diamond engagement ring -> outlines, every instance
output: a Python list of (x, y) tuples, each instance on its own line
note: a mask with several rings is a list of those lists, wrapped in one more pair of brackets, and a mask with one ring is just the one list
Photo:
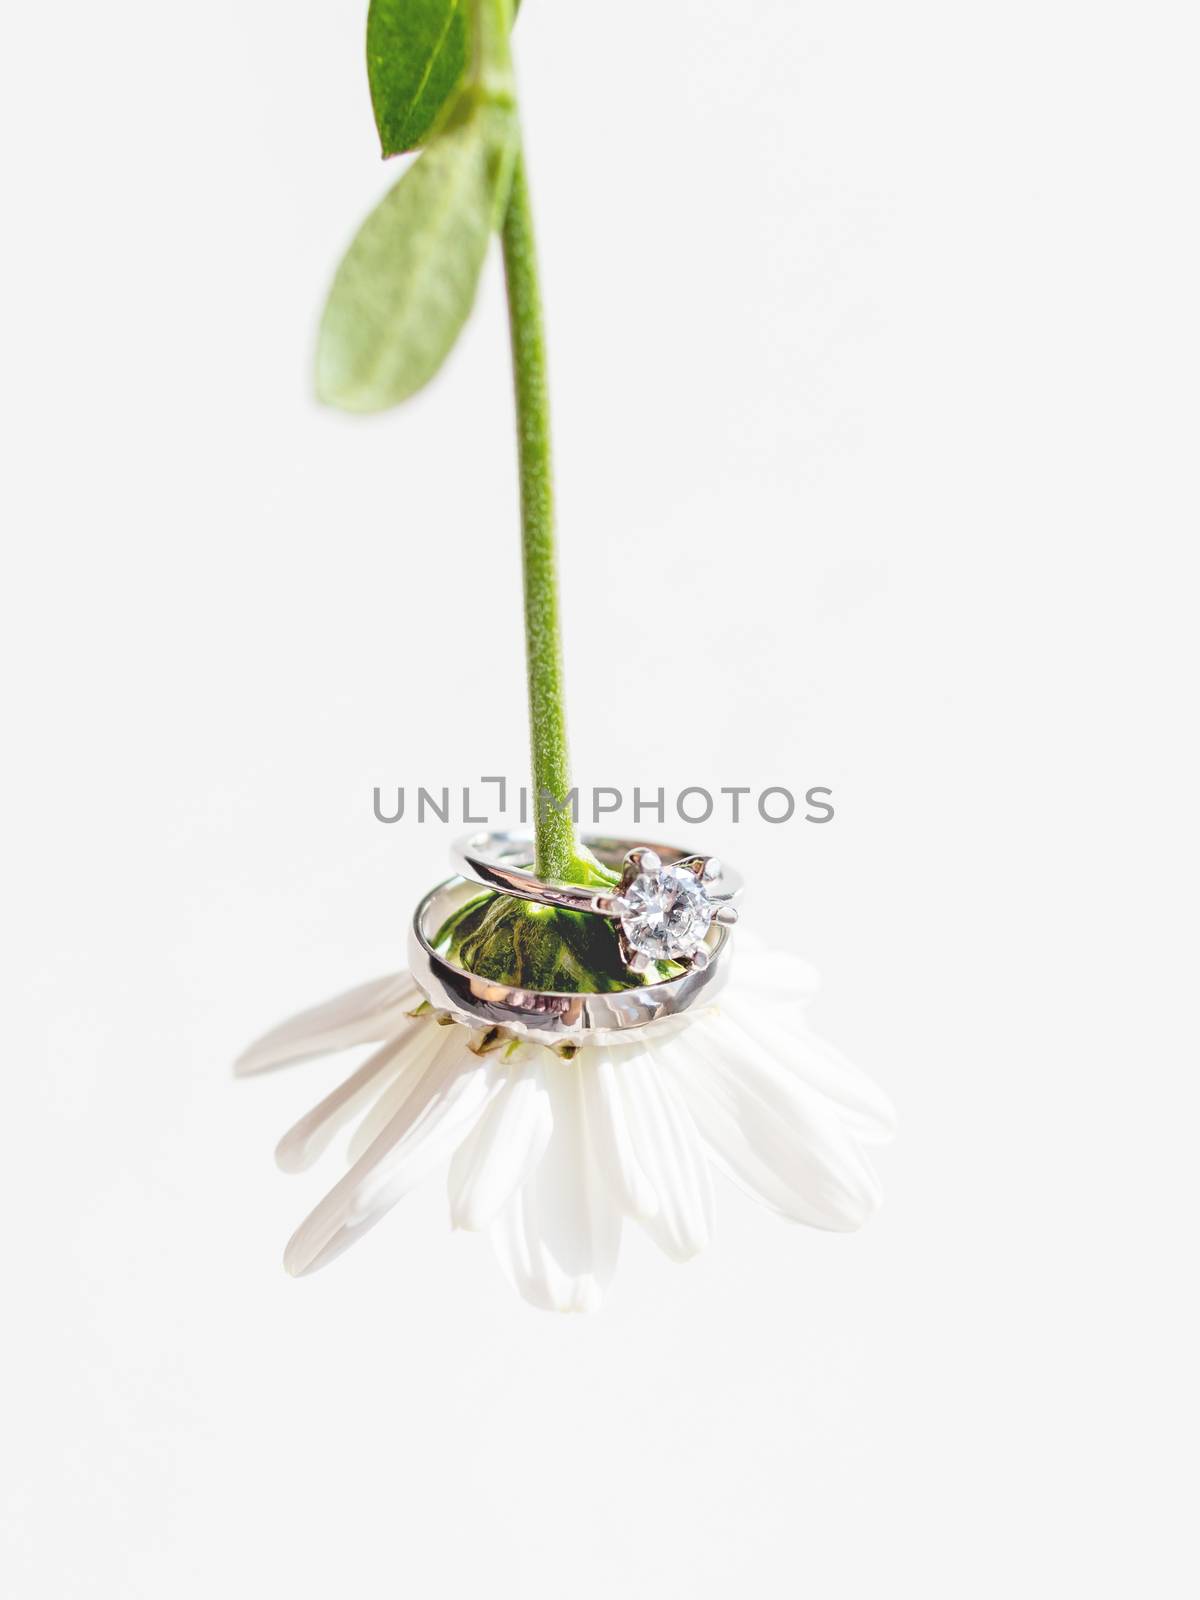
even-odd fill
[(590, 835), (581, 840), (600, 862), (621, 874), (619, 883), (606, 889), (542, 879), (527, 865), (534, 851), (528, 836), (504, 832), (481, 832), (458, 840), (451, 853), (461, 876), (515, 898), (612, 919), (617, 925), (621, 955), (633, 973), (644, 973), (654, 962), (669, 961), (702, 970), (711, 958), (706, 938), (713, 923), (727, 929), (739, 920), (734, 900), (741, 890), (741, 879), (714, 857), (692, 854), (664, 845), (636, 844), (630, 840)]

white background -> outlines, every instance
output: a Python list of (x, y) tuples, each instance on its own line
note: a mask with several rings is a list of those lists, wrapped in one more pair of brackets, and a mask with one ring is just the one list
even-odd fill
[(527, 0), (516, 36), (550, 323), (574, 764), (581, 783), (832, 785), (836, 821), (692, 831), (754, 876), (756, 926), (822, 967), (816, 1024), (879, 1077), (901, 1107), (902, 1137), (880, 1157), (889, 1203), (860, 1237), (785, 1227), (727, 1189), (712, 1251), (679, 1269), (634, 1237), (598, 1317), (552, 1319), (515, 1299), (479, 1239), (450, 1233), (435, 1183), (324, 1274), (294, 1283), (278, 1264), (285, 1237), (333, 1174), (277, 1175), (274, 1138), (337, 1079), (336, 1062), (234, 1084), (233, 1055), (281, 1015), (399, 965), (409, 906), (443, 870), (451, 827), (377, 824), (370, 789), (523, 773), (525, 747), (511, 414), (498, 261), (448, 371), (405, 413), (360, 423), (317, 410), (308, 380), (316, 313), (343, 243), (394, 175), (378, 164), (362, 62), (364, 6), (278, 0), (193, 6), (11, 7), (0, 52), (5, 179), (3, 334), (6, 1014), (3, 1115), (5, 1596), (163, 1600), (226, 1594), (592, 1597), (1195, 1595), (1197, 1112), (1192, 774), (1198, 411), (1197, 26), (1190, 5), (753, 0)]

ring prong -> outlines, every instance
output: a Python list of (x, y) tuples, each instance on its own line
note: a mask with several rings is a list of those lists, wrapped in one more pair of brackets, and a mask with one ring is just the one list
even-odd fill
[(644, 974), (650, 967), (651, 961), (648, 955), (640, 951), (633, 951), (629, 957), (627, 963), (629, 970), (633, 973), (639, 975)]
[(700, 944), (691, 955), (690, 962), (691, 967), (696, 970), (704, 970), (710, 963), (710, 954), (706, 946)]
[(720, 859), (716, 856), (707, 858), (702, 869), (702, 877), (706, 883), (714, 883), (721, 878), (723, 871), (723, 865)]
[(734, 905), (724, 905), (716, 912), (714, 920), (719, 924), (726, 927), (735, 926), (739, 920), (739, 911)]
[(627, 908), (627, 904), (621, 896), (603, 893), (594, 894), (591, 902), (593, 910), (604, 916), (619, 917), (623, 915)]
[(655, 873), (661, 869), (662, 863), (661, 859), (653, 848), (648, 846), (636, 846), (628, 850), (624, 858), (624, 868), (625, 880), (630, 881), (642, 872)]

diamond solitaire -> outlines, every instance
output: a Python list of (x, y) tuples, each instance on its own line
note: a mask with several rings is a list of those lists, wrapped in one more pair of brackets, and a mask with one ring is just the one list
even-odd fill
[(638, 847), (626, 853), (622, 881), (613, 895), (597, 896), (595, 907), (618, 919), (622, 954), (633, 972), (644, 972), (653, 962), (674, 961), (702, 968), (710, 958), (704, 942), (714, 918), (729, 926), (738, 916), (726, 897), (714, 894), (721, 877), (721, 863), (715, 858), (692, 856), (665, 865), (657, 852), (647, 847)]
[(705, 937), (715, 909), (709, 900), (703, 884), (693, 871), (677, 865), (642, 871), (623, 893), (625, 909), (620, 919), (622, 929), (631, 947), (654, 960), (668, 960), (691, 954)]

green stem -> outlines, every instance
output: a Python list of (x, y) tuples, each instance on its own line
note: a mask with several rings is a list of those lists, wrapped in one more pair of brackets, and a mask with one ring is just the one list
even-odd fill
[[(525, 629), (535, 827), (535, 869), (539, 876), (569, 881), (581, 875), (572, 817), (563, 804), (570, 789), (559, 619), (546, 353), (532, 214), (522, 149), (518, 148), (502, 235), (514, 377), (520, 477)], [(552, 795), (557, 805), (546, 805), (543, 794)]]

